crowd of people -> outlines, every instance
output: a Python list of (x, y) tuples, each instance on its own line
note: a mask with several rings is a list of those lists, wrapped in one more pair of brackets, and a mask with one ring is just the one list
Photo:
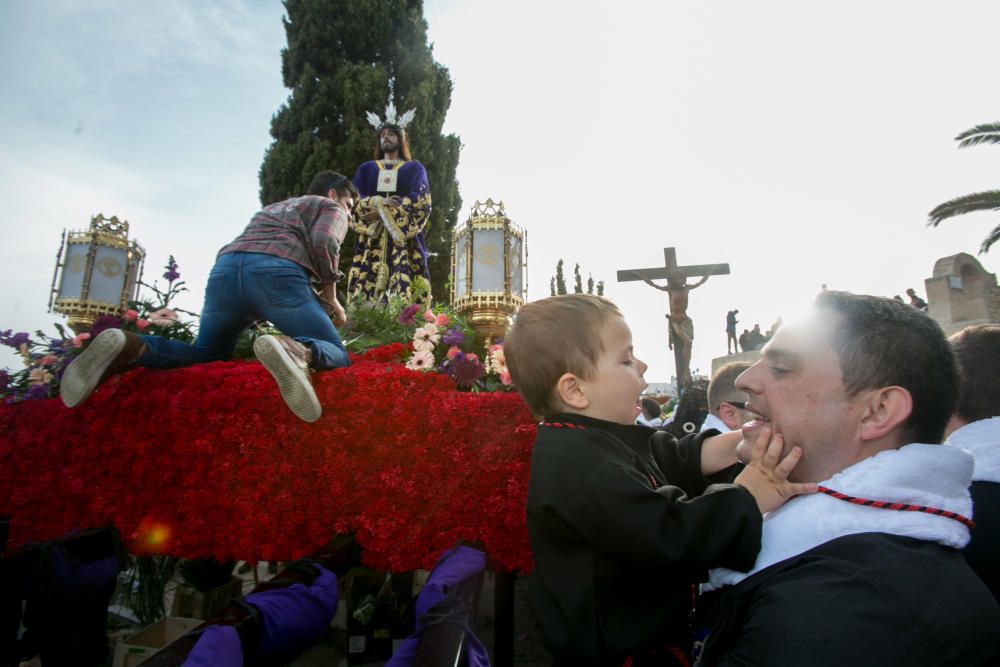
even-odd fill
[[(512, 380), (539, 421), (527, 501), (527, 520), (535, 562), (530, 597), (557, 665), (798, 665), (1000, 665), (1000, 648), (991, 635), (1000, 625), (997, 555), (1000, 549), (1000, 325), (981, 325), (947, 339), (937, 324), (919, 308), (891, 299), (823, 290), (805, 319), (784, 325), (773, 334), (756, 363), (729, 364), (717, 370), (706, 391), (687, 390), (665, 427), (652, 400), (639, 403), (646, 367), (633, 351), (629, 327), (613, 303), (591, 295), (564, 295), (524, 305), (504, 342)], [(685, 399), (698, 394), (690, 421)]]

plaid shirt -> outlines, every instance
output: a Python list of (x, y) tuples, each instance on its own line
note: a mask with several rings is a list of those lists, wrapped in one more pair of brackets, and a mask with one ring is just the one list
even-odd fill
[(237, 252), (251, 252), (267, 254), (290, 260), (300, 265), (310, 273), (314, 281), (320, 285), (332, 284), (342, 275), (338, 270), (339, 249), (347, 231), (350, 213), (335, 201), (321, 196), (308, 195), (271, 204), (255, 214), (245, 230), (232, 242), (221, 249), (219, 255)]

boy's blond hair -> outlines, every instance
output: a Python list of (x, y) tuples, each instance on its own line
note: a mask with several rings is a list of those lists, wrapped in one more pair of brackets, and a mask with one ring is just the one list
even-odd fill
[(540, 418), (564, 411), (555, 391), (558, 379), (568, 371), (583, 379), (591, 378), (598, 358), (602, 352), (601, 329), (613, 317), (623, 317), (616, 305), (604, 297), (586, 294), (571, 294), (552, 297), (528, 303), (520, 308), (510, 329), (504, 339), (504, 353), (512, 381), (534, 415)]

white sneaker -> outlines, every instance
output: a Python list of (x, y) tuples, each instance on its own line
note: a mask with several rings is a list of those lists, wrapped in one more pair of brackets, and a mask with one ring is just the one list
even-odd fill
[(109, 329), (100, 333), (90, 344), (66, 369), (60, 381), (60, 397), (66, 406), (72, 408), (86, 400), (100, 383), (109, 368), (125, 348), (127, 340), (125, 333), (118, 329)]
[(307, 422), (316, 422), (322, 414), (322, 408), (312, 386), (309, 374), (309, 361), (312, 353), (308, 347), (286, 336), (263, 335), (254, 342), (254, 351), (257, 358), (272, 375), (287, 406), (301, 419)]

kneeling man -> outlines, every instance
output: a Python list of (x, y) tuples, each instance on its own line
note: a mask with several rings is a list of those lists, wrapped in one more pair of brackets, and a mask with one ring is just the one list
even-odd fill
[(763, 352), (763, 359), (739, 376), (736, 386), (748, 394), (747, 410), (756, 417), (743, 428), (748, 443), (758, 429), (768, 428), (783, 437), (786, 451), (799, 445), (804, 455), (789, 480), (819, 483), (821, 493), (795, 498), (764, 518), (761, 553), (750, 573), (714, 570), (698, 609), (710, 631), (701, 658), (701, 665), (1000, 665), (1000, 645), (993, 634), (1000, 626), (1000, 607), (965, 562), (961, 550), (970, 539), (972, 505), (968, 488), (973, 469), (973, 458), (961, 449), (939, 445), (956, 403), (958, 376), (954, 354), (937, 324), (924, 313), (889, 299), (829, 291), (821, 293), (809, 318), (781, 328)]

